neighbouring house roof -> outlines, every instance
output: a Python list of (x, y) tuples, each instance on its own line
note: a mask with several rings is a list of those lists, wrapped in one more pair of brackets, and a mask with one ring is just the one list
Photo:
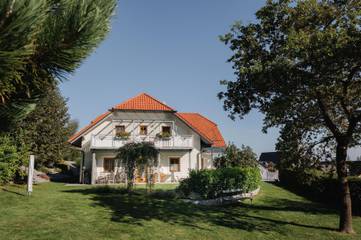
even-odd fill
[(280, 157), (279, 152), (264, 152), (263, 154), (262, 152), (259, 158), (259, 162), (271, 162), (275, 164), (278, 164), (280, 160)]
[(176, 113), (177, 116), (181, 119), (188, 125), (204, 138), (212, 144), (212, 147), (225, 147), (226, 145), (224, 140), (218, 128), (217, 124), (213, 122), (207, 118), (198, 113)]
[(176, 110), (170, 107), (151, 96), (145, 93), (142, 93), (117, 105), (110, 110), (100, 115), (96, 118), (88, 125), (83, 128), (78, 132), (69, 138), (67, 142), (74, 144), (84, 134), (108, 116), (112, 111), (116, 110), (141, 111), (159, 111), (172, 112), (181, 120), (196, 132), (209, 144), (213, 147), (217, 147), (222, 148), (226, 146), (225, 142), (216, 124), (207, 118), (198, 113), (176, 113)]
[(142, 93), (130, 99), (126, 100), (126, 101), (115, 106), (113, 109), (118, 110), (130, 110), (151, 111), (175, 111), (175, 110), (163, 103), (149, 95), (145, 93)]

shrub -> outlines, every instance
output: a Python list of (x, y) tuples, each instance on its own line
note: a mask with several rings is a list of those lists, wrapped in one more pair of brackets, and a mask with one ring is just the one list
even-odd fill
[[(280, 173), (280, 180), (282, 185), (291, 190), (305, 197), (315, 201), (336, 205), (339, 200), (339, 182), (335, 177), (325, 173), (323, 171), (314, 169), (307, 169), (302, 171), (282, 170)], [(361, 216), (361, 178), (355, 177), (349, 177), (349, 182), (351, 194), (353, 214)]]
[(209, 199), (223, 196), (236, 193), (242, 193), (251, 191), (256, 189), (259, 185), (261, 179), (259, 169), (257, 168), (246, 167), (246, 168), (235, 168), (228, 168), (196, 170), (192, 170), (189, 177), (181, 181), (177, 189), (178, 194), (179, 194), (183, 197)]
[(19, 155), (16, 147), (13, 143), (10, 137), (6, 136), (0, 136), (0, 184), (5, 184), (13, 180), (16, 174), (19, 169)]

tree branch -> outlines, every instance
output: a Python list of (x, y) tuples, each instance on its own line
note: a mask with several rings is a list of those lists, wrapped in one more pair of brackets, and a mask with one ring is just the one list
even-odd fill
[(317, 93), (317, 101), (326, 125), (330, 130), (336, 138), (341, 136), (341, 133), (335, 124), (334, 124), (329, 115), (327, 112), (326, 106), (325, 105), (322, 100), (321, 95), (318, 91)]

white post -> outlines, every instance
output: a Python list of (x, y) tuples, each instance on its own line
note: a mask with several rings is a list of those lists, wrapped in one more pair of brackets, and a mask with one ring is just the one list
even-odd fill
[(82, 159), (80, 161), (80, 169), (79, 174), (80, 172), (79, 179), (79, 183), (83, 183), (83, 164), (84, 156), (84, 152), (81, 152), (82, 156)]
[(157, 180), (159, 184), (161, 180), (160, 175), (160, 162), (161, 160), (160, 155), (160, 151), (158, 154), (158, 164), (157, 169), (158, 173), (157, 177), (158, 179)]
[(33, 190), (33, 181), (34, 165), (34, 155), (30, 155), (28, 171), (28, 178), (27, 191), (29, 196), (30, 196)]
[(188, 155), (188, 163), (189, 167), (188, 172), (189, 174), (190, 172), (192, 168), (191, 164), (192, 166), (191, 161), (191, 150), (189, 150)]
[(91, 179), (91, 183), (92, 185), (96, 183), (96, 176), (97, 174), (96, 170), (97, 172), (96, 161), (96, 154), (94, 151), (92, 154), (92, 168)]

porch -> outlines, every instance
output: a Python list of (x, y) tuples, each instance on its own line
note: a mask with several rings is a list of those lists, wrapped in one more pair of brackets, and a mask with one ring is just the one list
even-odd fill
[[(154, 166), (154, 177), (153, 181), (156, 183), (173, 183), (178, 182), (188, 176), (190, 169), (197, 168), (197, 161), (192, 161), (191, 154), (191, 150), (181, 150), (160, 150), (158, 157), (158, 166)], [(86, 180), (84, 181), (93, 184), (103, 184), (126, 183), (126, 174), (124, 169), (116, 159), (116, 152), (110, 149), (106, 150), (93, 150), (91, 157), (91, 164), (87, 168), (90, 174)], [(146, 179), (144, 175), (140, 175), (136, 174), (135, 183), (145, 183)]]

